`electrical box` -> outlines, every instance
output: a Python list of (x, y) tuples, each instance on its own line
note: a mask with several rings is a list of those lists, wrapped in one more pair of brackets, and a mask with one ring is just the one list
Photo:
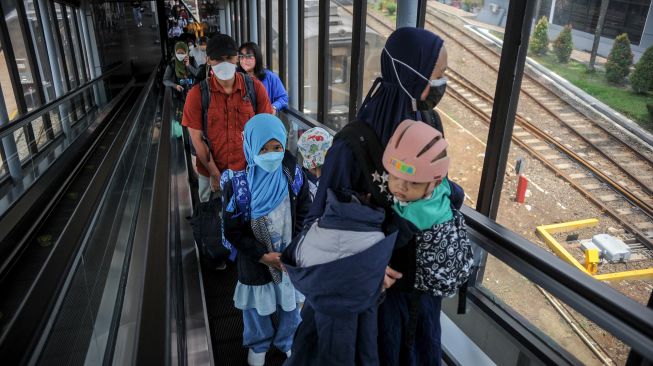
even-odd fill
[(631, 251), (629, 247), (622, 241), (608, 234), (597, 234), (592, 239), (592, 243), (601, 251), (602, 257), (610, 261), (628, 261), (631, 255)]

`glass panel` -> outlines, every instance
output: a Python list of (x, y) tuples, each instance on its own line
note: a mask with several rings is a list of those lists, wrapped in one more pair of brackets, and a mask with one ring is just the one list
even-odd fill
[(55, 2), (55, 8), (58, 24), (58, 32), (63, 46), (70, 85), (72, 90), (78, 86), (77, 71), (75, 70), (73, 58), (74, 56), (72, 49), (72, 44), (68, 37), (69, 37), (66, 28), (63, 17), (63, 13), (61, 4)]
[(36, 82), (32, 73), (32, 60), (29, 60), (26, 44), (20, 25), (16, 8), (16, 2), (8, 0), (2, 0), (1, 4), (5, 15), (5, 19), (8, 32), (8, 36), (11, 40), (15, 59), (14, 61), (18, 69), (19, 76), (23, 94), (27, 104), (28, 111), (32, 109), (37, 108), (40, 104), (36, 92)]
[[(490, 292), (494, 301), (502, 307), (516, 312), (524, 318), (523, 323), (533, 325), (539, 332), (552, 340), (579, 360), (582, 364), (589, 365), (615, 364), (624, 365), (628, 356), (629, 347), (608, 332), (578, 313), (573, 309), (521, 275), (504, 263), (489, 255), (482, 288)], [(650, 290), (644, 292), (649, 296)]]
[(55, 137), (61, 134), (62, 131), (60, 118), (59, 114), (56, 110), (54, 111), (49, 111), (50, 121), (52, 125), (52, 129)]
[(43, 85), (46, 102), (56, 98), (52, 78), (52, 73), (50, 67), (51, 63), (48, 58), (48, 51), (44, 37), (44, 33), (41, 27), (40, 17), (36, 10), (35, 4), (34, 0), (25, 0), (24, 4), (26, 9), (27, 19), (30, 30), (33, 46), (36, 53), (38, 67)]
[[(651, 94), (635, 94), (622, 76), (616, 83), (607, 81), (604, 56), (610, 50), (599, 48), (595, 72), (588, 72), (592, 35), (586, 28), (575, 29), (573, 34), (541, 17), (531, 35), (526, 70), (522, 82), (512, 142), (497, 221), (542, 247), (567, 259), (577, 267), (580, 275), (591, 275), (586, 268), (598, 276), (612, 274), (622, 279), (609, 282), (610, 286), (641, 303), (647, 302), (652, 282), (624, 277), (632, 270), (653, 268), (653, 241), (649, 238), (653, 232), (653, 150), (638, 139), (616, 127), (625, 119), (612, 117), (593, 108), (595, 98), (614, 110), (638, 122), (643, 129), (650, 128), (646, 103), (651, 101)], [(561, 8), (551, 9), (551, 3), (543, 3), (537, 14), (553, 14), (553, 20), (560, 16), (575, 24), (582, 20), (587, 24), (594, 22), (594, 1), (582, 2), (567, 2), (566, 14), (560, 14)], [(568, 223), (586, 219), (597, 219), (582, 226), (572, 225), (551, 232), (552, 240), (544, 240), (545, 234), (536, 232), (537, 226), (558, 223)], [(586, 260), (587, 249), (598, 248), (596, 259)], [(517, 192), (523, 193), (523, 204), (516, 202)], [(522, 178), (517, 171), (517, 166), (521, 167)], [(556, 45), (568, 44), (566, 49)]]
[(25, 134), (25, 130), (26, 129), (22, 128), (14, 131), (14, 138), (16, 143), (19, 160), (23, 161), (28, 158), (30, 154), (27, 143)]
[(36, 145), (39, 149), (49, 141), (47, 135), (48, 131), (42, 117), (40, 117), (31, 122), (32, 129), (34, 132)]
[(18, 116), (18, 108), (12, 85), (7, 62), (5, 55), (4, 48), (0, 43), (0, 85), (4, 101), (8, 115), (10, 121), (14, 119)]
[(387, 38), (396, 27), (396, 22), (393, 22), (385, 13), (381, 11), (377, 3), (367, 2), (367, 13), (366, 20), (367, 24), (365, 38), (365, 47), (363, 81), (360, 100), (362, 101), (371, 87), (375, 79), (381, 76), (380, 61), (383, 48)]
[(329, 45), (327, 71), (328, 92), (327, 99), (327, 116), (325, 121), (319, 121), (334, 129), (339, 130), (348, 122), (350, 74), (353, 21), (353, 5), (345, 6), (335, 1), (331, 2), (329, 17)]
[[(487, 139), (488, 127), (496, 84), (500, 53), (500, 49), (490, 45), (481, 37), (491, 32), (502, 35), (507, 9), (498, 5), (495, 12), (478, 12), (478, 6), (467, 6), (468, 2), (451, 2), (451, 6), (433, 0), (426, 3), (425, 28), (443, 38), (448, 60), (448, 68), (445, 76), (449, 79), (446, 94), (435, 109), (442, 121), (445, 136), (449, 143), (448, 154), (452, 160), (449, 172), (449, 178), (463, 187), (466, 194), (465, 204), (475, 208), (478, 193)], [(368, 6), (368, 27), (385, 37), (394, 29), (396, 8), (392, 2), (383, 2), (374, 6)], [(375, 71), (365, 73), (365, 81), (370, 83), (381, 64), (372, 60), (370, 69)], [(474, 17), (478, 24), (478, 28), (467, 27), (462, 19)], [(461, 10), (460, 3), (466, 6)], [(377, 48), (373, 48), (377, 52), (382, 51)], [(381, 58), (377, 54), (376, 61)], [(422, 75), (430, 78), (432, 75)]]
[(303, 112), (312, 118), (317, 118), (318, 96), (318, 62), (314, 62), (317, 59), (319, 38), (318, 36), (319, 16), (319, 10), (318, 1), (305, 1), (304, 10), (304, 58), (303, 62), (304, 78), (304, 107)]

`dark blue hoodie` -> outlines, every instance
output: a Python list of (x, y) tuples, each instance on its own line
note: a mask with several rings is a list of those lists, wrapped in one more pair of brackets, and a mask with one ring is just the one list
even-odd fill
[[(381, 290), (386, 266), (392, 253), (397, 233), (393, 233), (362, 252), (327, 263), (301, 268), (295, 266), (294, 252), (301, 236), (297, 238), (283, 253), (282, 260), (296, 289), (307, 297), (302, 313), (302, 322), (296, 334), (292, 350), (292, 356), (285, 364), (286, 366), (303, 365), (379, 365), (377, 342), (377, 305)], [(378, 221), (378, 211), (363, 205), (352, 206), (350, 202), (342, 202), (330, 193), (325, 213), (319, 220), (319, 226), (345, 231), (369, 231), (374, 228), (378, 229), (383, 221), (383, 213)], [(364, 224), (360, 218), (371, 217), (369, 225)], [(370, 209), (377, 213), (371, 215)]]

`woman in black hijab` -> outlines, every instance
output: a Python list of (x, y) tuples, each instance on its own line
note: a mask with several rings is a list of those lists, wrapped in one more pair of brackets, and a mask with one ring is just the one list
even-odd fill
[[(446, 85), (443, 75), (446, 68), (446, 55), (441, 38), (431, 32), (421, 29), (406, 27), (394, 31), (388, 39), (381, 57), (382, 78), (376, 80), (362, 105), (357, 119), (369, 125), (374, 132), (381, 146), (381, 154), (397, 126), (405, 119), (423, 120), (442, 131), (439, 118), (433, 109), (444, 93)], [(361, 196), (374, 196), (369, 184), (365, 184), (366, 174), (345, 140), (337, 136), (326, 157), (318, 190), (305, 224), (309, 225), (324, 214), (327, 195), (327, 189), (352, 191)], [(315, 316), (316, 314), (308, 301), (302, 311), (302, 321), (297, 332), (289, 365), (297, 365), (306, 364), (319, 365), (323, 363), (319, 352)], [(390, 204), (392, 201), (374, 203), (385, 209), (388, 225), (386, 234), (396, 231), (407, 232), (404, 237), (412, 237), (412, 229), (409, 224), (394, 214)], [(384, 288), (390, 288), (396, 281), (400, 281), (402, 274), (387, 267)], [(452, 183), (452, 202), (459, 207), (464, 196), (461, 189)], [(384, 362), (382, 353), (381, 358), (371, 357), (361, 364), (374, 364)], [(394, 247), (403, 246), (409, 247), (408, 243), (398, 240)], [(364, 347), (368, 352), (372, 349), (370, 343), (355, 346)], [(368, 314), (376, 320), (376, 312)], [(380, 163), (381, 155), (373, 157)], [(388, 188), (378, 187), (382, 192)]]

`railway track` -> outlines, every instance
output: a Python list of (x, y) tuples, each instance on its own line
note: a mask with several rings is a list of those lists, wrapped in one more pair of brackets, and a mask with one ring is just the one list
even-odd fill
[[(557, 175), (569, 183), (588, 199), (626, 228), (642, 243), (653, 249), (653, 241), (642, 228), (646, 228), (653, 219), (653, 208), (646, 202), (642, 201), (625, 187), (596, 168), (585, 159), (566, 146), (555, 137), (543, 132), (524, 116), (518, 113), (512, 139), (519, 146), (540, 161)], [(473, 83), (450, 68), (446, 73), (449, 78), (447, 94), (470, 110), (489, 126), (492, 110), (493, 98)], [(642, 248), (636, 243), (631, 243), (633, 250), (640, 252)]]
[[(533, 119), (540, 121), (540, 115), (517, 114), (513, 141), (570, 184), (595, 205), (612, 217), (634, 236), (634, 240), (626, 240), (634, 251), (652, 258), (653, 242), (648, 230), (653, 230), (653, 202), (650, 197), (653, 177), (644, 181), (648, 171), (653, 171), (653, 161), (593, 121), (551, 92), (538, 82), (529, 77), (533, 85), (522, 85), (522, 93), (529, 97), (542, 108), (539, 112), (554, 118), (557, 124), (544, 126), (533, 124)], [(478, 115), (482, 121), (489, 123), (493, 105), (493, 97), (459, 73), (450, 65), (448, 75), (451, 81), (449, 85), (451, 91), (449, 95)], [(498, 73), (499, 55), (480, 42), (449, 24), (460, 36), (451, 36), (444, 30), (435, 26), (431, 20), (427, 20), (427, 25), (431, 25), (441, 34), (455, 41), (465, 38), (475, 41), (475, 48), (468, 45), (464, 48)], [(383, 34), (392, 32), (392, 28), (374, 14), (368, 13), (368, 17), (374, 20), (374, 26), (383, 26)], [(573, 112), (561, 112), (558, 103), (574, 111), (573, 126), (566, 117)], [(544, 102), (534, 96), (538, 94), (545, 94), (548, 100)], [(636, 166), (640, 169), (643, 163), (644, 169), (636, 172), (626, 168)], [(602, 137), (595, 136), (602, 131)], [(597, 132), (592, 135), (588, 130)]]
[[(540, 120), (541, 128), (567, 142), (574, 151), (582, 156), (593, 157), (587, 160), (599, 170), (609, 172), (616, 168), (631, 181), (626, 188), (638, 196), (649, 205), (653, 207), (653, 159), (648, 155), (643, 153), (630, 142), (615, 134), (551, 91), (543, 84), (525, 71), (520, 96), (524, 98), (521, 103), (533, 103), (537, 106), (533, 111), (536, 117), (547, 116), (547, 121)], [(447, 19), (439, 15), (429, 6), (428, 14), (436, 18), (441, 23), (448, 25), (447, 30), (427, 18), (426, 23), (440, 34), (459, 45), (498, 74), (500, 55), (496, 50), (461, 30)]]

